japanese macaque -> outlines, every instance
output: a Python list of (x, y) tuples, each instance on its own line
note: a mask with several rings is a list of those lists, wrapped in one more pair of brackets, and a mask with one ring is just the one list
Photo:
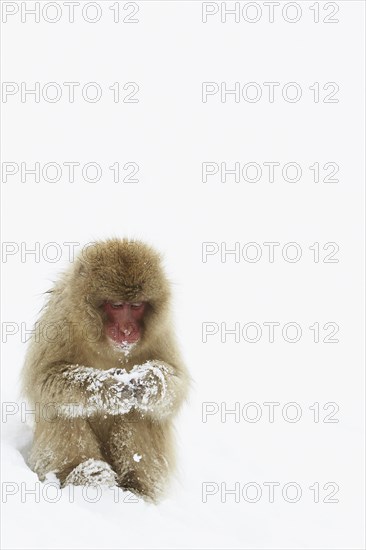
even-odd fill
[(169, 310), (170, 286), (162, 268), (159, 254), (142, 242), (113, 239), (91, 245), (77, 259), (52, 290), (29, 346), (23, 371), (23, 393), (39, 413), (36, 417), (34, 439), (29, 459), (30, 466), (43, 481), (49, 472), (55, 473), (61, 484), (119, 486), (151, 501), (158, 501), (163, 494), (174, 463), (173, 426), (172, 421), (187, 393), (189, 377), (176, 347)]

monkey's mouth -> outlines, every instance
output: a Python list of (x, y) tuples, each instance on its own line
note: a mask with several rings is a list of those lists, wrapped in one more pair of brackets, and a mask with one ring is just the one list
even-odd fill
[(137, 343), (140, 338), (140, 332), (137, 327), (132, 324), (120, 326), (120, 323), (115, 323), (107, 325), (106, 329), (106, 333), (109, 338), (115, 343), (121, 346), (130, 344)]

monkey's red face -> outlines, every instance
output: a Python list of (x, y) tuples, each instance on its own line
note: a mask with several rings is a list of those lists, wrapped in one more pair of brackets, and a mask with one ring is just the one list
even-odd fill
[(132, 303), (124, 302), (110, 303), (108, 302), (103, 305), (104, 310), (107, 315), (106, 330), (106, 335), (114, 342), (119, 345), (130, 344), (136, 343), (140, 340), (142, 333), (142, 322), (147, 304), (144, 302)]

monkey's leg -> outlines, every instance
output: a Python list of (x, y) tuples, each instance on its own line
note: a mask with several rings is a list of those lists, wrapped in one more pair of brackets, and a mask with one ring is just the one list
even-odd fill
[(118, 485), (148, 500), (157, 501), (162, 494), (168, 479), (173, 462), (173, 454), (170, 435), (170, 424), (164, 425), (147, 420), (128, 421), (128, 414), (124, 417), (116, 417), (111, 430), (108, 451), (111, 463), (117, 475)]
[(115, 475), (111, 467), (107, 464), (99, 442), (87, 419), (83, 418), (58, 418), (48, 422), (42, 419), (36, 426), (34, 440), (29, 459), (29, 465), (38, 475), (42, 482), (48, 472), (54, 472), (60, 481), (62, 485), (69, 483), (86, 485), (91, 484), (106, 483), (111, 485), (115, 479)]

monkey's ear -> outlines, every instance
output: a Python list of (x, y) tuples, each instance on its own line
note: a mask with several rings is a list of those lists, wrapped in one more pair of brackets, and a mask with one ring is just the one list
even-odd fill
[(77, 272), (79, 276), (86, 277), (87, 275), (87, 268), (84, 264), (80, 262), (80, 263), (77, 269)]

